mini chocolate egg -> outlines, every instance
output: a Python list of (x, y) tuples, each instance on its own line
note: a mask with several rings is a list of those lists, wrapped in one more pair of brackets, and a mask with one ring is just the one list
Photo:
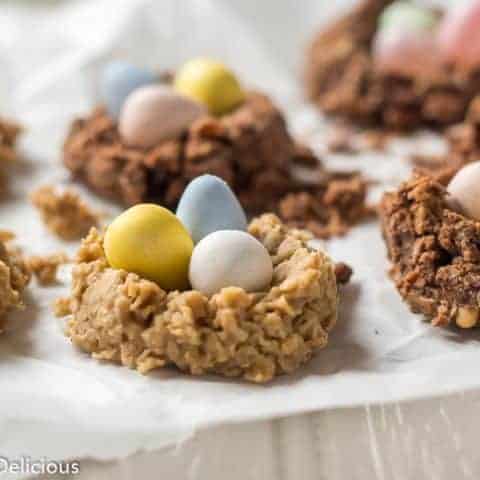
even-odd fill
[(107, 259), (111, 267), (136, 273), (142, 277), (153, 281), (166, 290), (184, 289), (188, 287), (188, 275), (189, 263), (193, 248), (193, 243), (188, 233), (175, 215), (168, 210), (158, 205), (150, 204), (139, 204), (125, 211), (112, 222), (107, 229), (104, 240), (104, 248)]
[(247, 227), (247, 221), (245, 213), (237, 198), (225, 181), (218, 177), (206, 174), (198, 177), (189, 183), (180, 200), (176, 214), (188, 231), (196, 244), (210, 233), (220, 230), (238, 230), (245, 231)]
[(205, 58), (197, 58), (188, 62), (180, 68), (175, 77), (174, 82), (174, 88), (181, 93), (206, 105), (211, 114), (218, 115), (226, 114), (231, 111), (238, 105), (244, 101), (245, 95), (236, 77), (229, 69), (219, 62)]
[(123, 105), (119, 121), (119, 131), (126, 144), (147, 148), (151, 147), (165, 140), (173, 138), (184, 132), (198, 118), (207, 113), (206, 108), (202, 105), (176, 92), (170, 87), (163, 85), (151, 85), (137, 89), (130, 94)]
[(101, 98), (106, 107), (109, 114), (113, 119), (118, 120), (122, 106), (130, 93), (136, 89), (143, 86), (155, 83), (157, 79), (154, 73), (137, 67), (126, 62), (119, 61), (115, 61), (108, 64), (104, 69), (101, 76), (100, 87), (100, 92)]
[(466, 3), (461, 2), (450, 9), (444, 16), (438, 30), (438, 43), (441, 56), (446, 63), (453, 63), (465, 68), (470, 68), (480, 66), (480, 0), (474, 0)]
[(207, 295), (211, 295), (226, 287), (239, 287), (248, 292), (263, 292), (269, 289), (273, 274), (273, 264), (268, 252), (264, 246), (254, 237), (246, 232), (229, 230), (223, 230), (212, 233), (201, 240), (194, 248), (190, 263), (189, 274), (190, 282), (193, 288)]
[(480, 221), (480, 160), (466, 165), (456, 173), (448, 185), (447, 189), (451, 196), (450, 203), (458, 208), (464, 214), (470, 218), (475, 220)]

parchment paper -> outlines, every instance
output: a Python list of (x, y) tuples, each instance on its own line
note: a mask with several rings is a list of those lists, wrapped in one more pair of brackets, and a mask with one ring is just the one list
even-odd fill
[[(8, 331), (0, 337), (0, 454), (16, 458), (20, 455), (57, 459), (91, 457), (101, 459), (117, 458), (181, 441), (199, 428), (223, 422), (238, 422), (324, 409), (432, 396), (480, 387), (478, 333), (433, 329), (407, 310), (386, 275), (387, 263), (378, 225), (374, 222), (354, 229), (348, 236), (328, 242), (325, 246), (335, 259), (348, 262), (356, 269), (352, 283), (342, 291), (340, 319), (327, 348), (298, 373), (262, 387), (215, 377), (191, 378), (171, 369), (145, 376), (115, 365), (99, 363), (73, 348), (62, 333), (63, 322), (53, 318), (50, 302), (68, 291), (69, 269), (62, 270), (60, 286), (49, 288), (29, 287), (27, 311), (11, 315)], [(95, 104), (97, 71), (108, 58), (118, 57), (159, 69), (174, 67), (191, 56), (203, 53), (224, 60), (236, 70), (244, 82), (268, 91), (287, 111), (293, 131), (320, 151), (325, 129), (324, 120), (301, 101), (298, 72), (303, 47), (312, 30), (352, 2), (285, 1), (243, 2), (220, 0), (147, 1), (133, 0), (87, 0), (60, 4), (47, 10), (23, 1), (0, 5), (0, 61), (1, 111), (21, 120), (28, 128), (21, 145), (25, 160), (14, 169), (11, 195), (0, 203), (0, 227), (13, 229), (26, 253), (74, 252), (78, 245), (61, 243), (46, 231), (26, 198), (33, 187), (48, 183), (69, 184), (69, 178), (60, 161), (61, 144), (71, 119)], [(381, 183), (372, 194), (377, 199), (380, 191), (401, 181), (411, 168), (403, 158), (410, 149), (429, 151), (443, 148), (438, 139), (423, 133), (415, 139), (395, 142), (386, 154), (365, 153), (355, 158), (339, 155), (326, 158), (327, 163), (340, 168), (360, 168)], [(79, 188), (92, 205), (113, 215), (119, 209)]]

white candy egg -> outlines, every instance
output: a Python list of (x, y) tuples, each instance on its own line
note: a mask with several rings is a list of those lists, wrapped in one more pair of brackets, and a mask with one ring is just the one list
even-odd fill
[(480, 221), (480, 161), (468, 164), (458, 171), (456, 175), (451, 180), (447, 188), (448, 191), (451, 195), (453, 202), (450, 203), (456, 204), (465, 215), (474, 220)]
[(255, 238), (246, 232), (230, 230), (223, 230), (211, 233), (202, 239), (195, 247), (191, 259), (189, 273), (190, 282), (193, 288), (207, 295), (211, 295), (218, 292), (223, 288), (233, 286), (242, 288), (249, 292), (260, 292), (269, 289), (273, 274), (273, 265), (269, 254), (265, 247)]

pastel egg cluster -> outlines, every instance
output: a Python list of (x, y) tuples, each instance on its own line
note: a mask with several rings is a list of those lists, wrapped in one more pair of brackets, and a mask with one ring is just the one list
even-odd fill
[(261, 243), (246, 231), (247, 225), (246, 215), (234, 194), (224, 181), (212, 175), (202, 175), (190, 183), (180, 201), (176, 215), (161, 206), (150, 204), (137, 205), (124, 212), (111, 223), (105, 235), (104, 248), (108, 262), (114, 268), (126, 270), (156, 282), (165, 290), (186, 290), (189, 286), (209, 296), (226, 287), (237, 286), (249, 292), (265, 291), (270, 285), (273, 274), (273, 266), (269, 253)]
[(442, 19), (431, 9), (411, 1), (401, 0), (393, 3), (385, 9), (379, 19), (378, 28), (372, 44), (373, 57), (376, 68), (380, 71), (391, 74), (400, 74), (413, 75), (424, 72), (429, 72), (431, 68), (436, 68), (440, 65), (455, 65), (462, 68), (471, 68), (480, 64), (480, 0), (473, 0), (465, 4), (461, 2), (447, 11)]
[(197, 118), (207, 114), (222, 115), (230, 112), (244, 101), (245, 95), (235, 75), (221, 63), (205, 58), (198, 58), (188, 62), (179, 69), (171, 85), (161, 84), (154, 73), (124, 62), (113, 62), (106, 67), (101, 78), (100, 93), (108, 113), (118, 124), (119, 131), (126, 144), (143, 148), (150, 148), (165, 140), (177, 137), (184, 133)]

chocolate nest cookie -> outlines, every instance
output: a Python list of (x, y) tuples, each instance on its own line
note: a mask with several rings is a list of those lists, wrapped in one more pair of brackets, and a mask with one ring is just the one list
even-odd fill
[(317, 35), (306, 54), (305, 79), (307, 95), (319, 108), (327, 113), (343, 116), (355, 122), (401, 130), (411, 129), (424, 125), (443, 127), (463, 120), (467, 108), (474, 95), (480, 91), (480, 71), (458, 71), (452, 68), (440, 66), (436, 69), (420, 72), (413, 76), (384, 74), (375, 69), (371, 49), (373, 39), (376, 32), (378, 19), (385, 7), (392, 3), (392, 0), (364, 0), (357, 8)]
[(431, 177), (415, 174), (412, 179), (402, 184), (397, 191), (385, 194), (380, 204), (380, 217), (389, 258), (392, 264), (390, 274), (399, 292), (414, 312), (423, 314), (435, 325), (446, 325), (452, 323), (464, 328), (470, 328), (476, 325), (479, 319), (480, 299), (479, 293), (480, 285), (480, 223), (469, 219), (451, 209), (444, 186)]
[(463, 166), (474, 161), (478, 161), (480, 157), (480, 96), (476, 96), (472, 101), (469, 107), (465, 121), (448, 129), (446, 134), (446, 138), (449, 146), (449, 151), (445, 159), (445, 166), (450, 168), (454, 174)]
[(0, 118), (0, 163), (5, 161), (10, 162), (15, 160), (17, 156), (15, 150), (15, 145), (18, 137), (22, 130), (20, 126), (12, 122)]
[(268, 250), (274, 264), (274, 275), (269, 291), (250, 294), (238, 287), (228, 287), (209, 297), (195, 290), (165, 292), (158, 285), (135, 274), (109, 267), (103, 248), (102, 236), (93, 228), (79, 250), (73, 273), (72, 293), (70, 298), (60, 300), (57, 304), (57, 314), (61, 316), (69, 315), (67, 334), (75, 345), (98, 359), (116, 362), (144, 373), (171, 364), (192, 375), (214, 373), (230, 377), (241, 377), (252, 382), (267, 382), (277, 375), (293, 372), (310, 359), (315, 352), (327, 344), (328, 334), (336, 322), (338, 295), (334, 264), (326, 254), (308, 247), (307, 242), (311, 235), (304, 231), (288, 229), (275, 215), (266, 214), (252, 221), (248, 229)]
[[(205, 116), (196, 121), (181, 138), (166, 141), (150, 149), (129, 147), (122, 141), (115, 123), (101, 106), (88, 116), (74, 121), (64, 145), (64, 163), (76, 178), (84, 182), (98, 193), (130, 205), (146, 201), (154, 201), (171, 208), (175, 207), (185, 187), (193, 178), (206, 173), (214, 174), (226, 180), (238, 196), (245, 209), (252, 215), (267, 210), (276, 212), (291, 225), (309, 229), (322, 238), (345, 233), (351, 225), (360, 221), (372, 213), (366, 205), (367, 183), (357, 172), (341, 173), (327, 171), (310, 150), (295, 143), (289, 134), (282, 114), (266, 96), (250, 91), (245, 102), (231, 113), (220, 117)], [(302, 181), (293, 173), (297, 167), (305, 171), (309, 183)]]

